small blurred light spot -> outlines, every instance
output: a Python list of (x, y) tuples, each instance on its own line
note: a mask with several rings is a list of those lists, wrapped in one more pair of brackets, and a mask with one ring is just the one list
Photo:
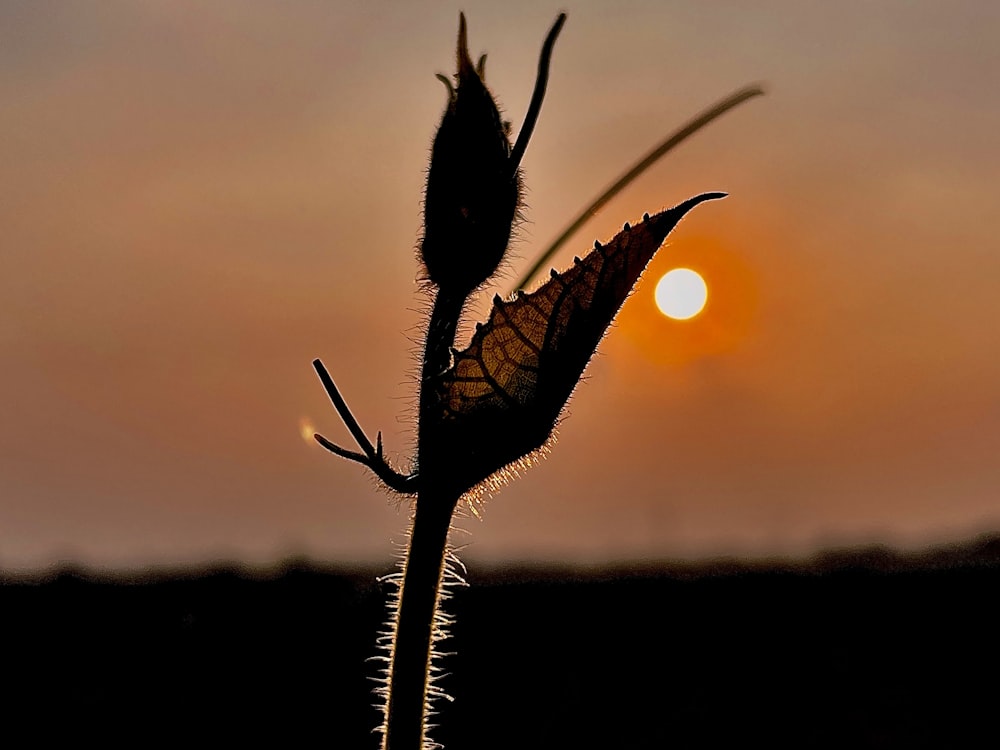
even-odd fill
[(316, 431), (314, 426), (309, 419), (303, 418), (299, 420), (300, 433), (301, 437), (307, 444), (316, 445), (314, 438), (314, 435)]

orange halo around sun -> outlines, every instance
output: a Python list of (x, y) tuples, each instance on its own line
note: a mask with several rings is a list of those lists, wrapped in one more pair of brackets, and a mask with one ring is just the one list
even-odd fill
[[(684, 239), (661, 249), (643, 273), (636, 294), (624, 306), (618, 318), (618, 329), (623, 335), (620, 340), (626, 341), (646, 359), (656, 364), (682, 365), (732, 350), (748, 335), (756, 312), (756, 281), (747, 260), (735, 250), (729, 249), (721, 238), (689, 235)], [(707, 289), (705, 304), (701, 309), (681, 320), (667, 316), (656, 303), (656, 290), (658, 283), (668, 272), (680, 268), (688, 269), (703, 279)]]

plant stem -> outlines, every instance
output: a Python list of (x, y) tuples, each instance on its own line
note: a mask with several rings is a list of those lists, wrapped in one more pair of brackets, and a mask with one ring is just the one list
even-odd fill
[(435, 405), (433, 389), (428, 387), (429, 381), (438, 376), (450, 366), (451, 348), (454, 342), (459, 317), (465, 304), (466, 296), (459, 294), (450, 294), (440, 291), (436, 295), (428, 325), (422, 364), (420, 392), (420, 413), (419, 418), (418, 461), (423, 465), (425, 452), (434, 450), (434, 445), (424, 446), (424, 431), (433, 425), (434, 415), (426, 412)]
[(384, 750), (423, 750), (425, 739), (431, 660), (450, 524), (459, 496), (446, 489), (447, 456), (442, 455), (442, 445), (435, 438), (435, 428), (440, 419), (433, 384), (435, 378), (448, 367), (458, 319), (465, 302), (465, 295), (451, 295), (440, 292), (436, 296), (428, 328), (422, 367), (418, 437), (418, 464), (421, 486), (416, 502), (395, 623), (386, 711)]
[(386, 750), (418, 750), (423, 747), (431, 653), (450, 520), (457, 498), (448, 503), (421, 493), (418, 500), (410, 540), (398, 610), (390, 676), (385, 745)]

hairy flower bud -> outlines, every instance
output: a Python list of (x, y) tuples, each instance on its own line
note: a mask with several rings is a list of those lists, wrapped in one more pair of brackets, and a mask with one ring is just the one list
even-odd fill
[(507, 249), (520, 198), (520, 178), (516, 163), (512, 162), (509, 129), (502, 121), (498, 108), (482, 79), (485, 57), (476, 68), (469, 57), (465, 18), (461, 15), (457, 48), (457, 88), (452, 88), (448, 78), (449, 102), (433, 144), (424, 203), (424, 231), (421, 254), (429, 280), (446, 292), (467, 295), (495, 272)]

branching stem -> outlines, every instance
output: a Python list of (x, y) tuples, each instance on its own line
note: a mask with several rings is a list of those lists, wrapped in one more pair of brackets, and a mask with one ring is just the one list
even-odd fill
[(390, 488), (403, 494), (413, 494), (417, 492), (419, 479), (417, 474), (404, 475), (394, 470), (384, 459), (382, 446), (381, 431), (377, 435), (377, 445), (373, 445), (355, 418), (321, 360), (315, 359), (313, 365), (333, 405), (363, 452), (352, 451), (335, 444), (320, 434), (313, 435), (319, 444), (336, 455), (362, 464), (368, 467)]
[[(373, 445), (320, 360), (313, 360), (314, 367), (332, 403), (361, 451), (347, 449), (316, 433), (315, 440), (330, 452), (368, 467), (384, 484), (400, 493), (416, 495), (409, 543), (393, 618), (387, 683), (382, 750), (428, 750), (427, 725), (430, 698), (442, 694), (431, 682), (435, 641), (442, 637), (448, 621), (438, 614), (452, 516), (462, 495), (494, 471), (543, 444), (600, 336), (586, 349), (586, 336), (563, 348), (555, 347), (547, 371), (571, 368), (559, 377), (569, 385), (558, 401), (559, 388), (546, 387), (544, 400), (532, 390), (532, 403), (541, 413), (527, 439), (509, 446), (494, 444), (484, 460), (478, 453), (488, 441), (475, 420), (483, 420), (482, 412), (463, 422), (472, 410), (456, 407), (467, 395), (449, 393), (449, 371), (472, 359), (466, 355), (454, 362), (452, 354), (458, 322), (469, 294), (493, 274), (509, 239), (509, 226), (496, 227), (496, 218), (508, 223), (520, 198), (519, 166), (537, 120), (545, 94), (553, 47), (567, 17), (562, 13), (551, 28), (542, 48), (534, 92), (518, 139), (508, 152), (507, 127), (503, 127), (505, 167), (498, 169), (480, 169), (481, 159), (465, 159), (465, 153), (480, 154), (476, 115), (485, 113), (485, 131), (494, 133), (499, 115), (494, 101), (479, 79), (485, 74), (485, 55), (471, 74), (465, 19), (461, 13), (458, 47), (458, 88), (446, 76), (438, 75), (448, 89), (450, 103), (436, 137), (426, 193), (425, 209), (435, 200), (445, 200), (446, 211), (425, 211), (425, 235), (421, 250), (428, 280), (437, 288), (421, 363), (416, 472), (408, 475), (396, 471), (384, 459), (381, 432)], [(757, 86), (742, 89), (708, 109), (654, 148), (595, 200), (542, 255), (516, 288), (522, 287), (582, 223), (655, 161), (702, 127), (744, 101), (763, 92)], [(507, 427), (524, 422), (504, 413), (513, 400), (505, 396), (506, 405), (485, 413), (502, 416)], [(581, 324), (573, 317), (574, 330), (604, 332), (598, 317)], [(722, 194), (703, 194), (677, 207), (678, 216), (696, 203)], [(624, 297), (607, 306), (606, 328)], [(459, 106), (458, 99), (470, 90), (473, 104)], [(540, 326), (547, 340), (554, 322), (547, 320)], [(464, 472), (456, 468), (456, 458), (476, 468)], [(482, 194), (486, 204), (500, 202), (499, 210), (483, 210)], [(510, 442), (510, 428), (500, 436)], [(540, 370), (538, 362), (524, 369)], [(543, 317), (555, 314), (551, 305)], [(486, 261), (475, 255), (487, 251)], [(459, 147), (460, 158), (450, 152)], [(493, 249), (502, 251), (494, 260)]]

